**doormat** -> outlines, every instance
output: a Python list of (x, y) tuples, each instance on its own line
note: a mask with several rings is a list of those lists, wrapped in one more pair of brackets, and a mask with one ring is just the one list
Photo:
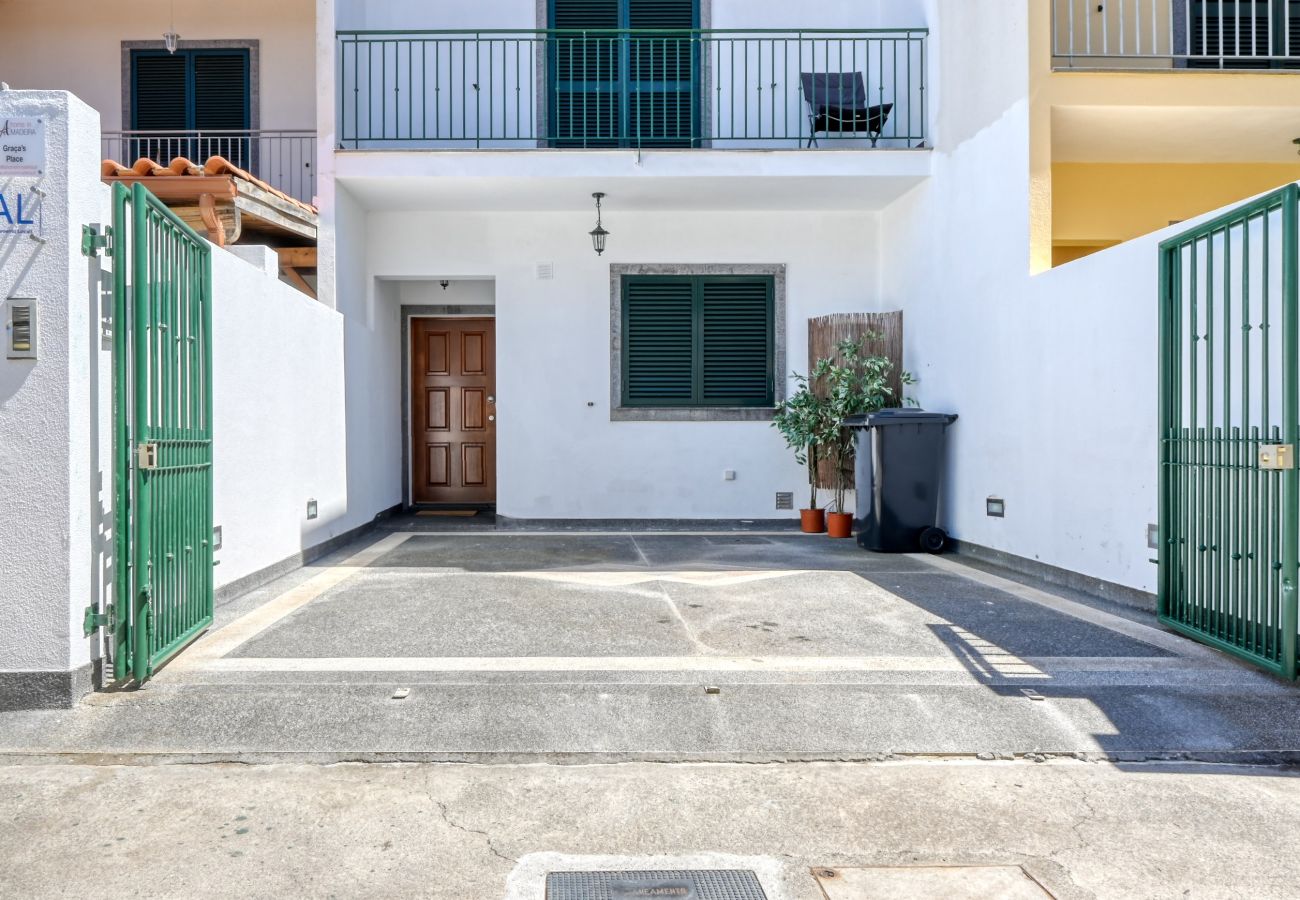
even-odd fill
[(444, 510), (419, 510), (414, 514), (418, 517), (472, 517), (477, 515), (480, 510), (472, 509), (448, 509)]
[(546, 900), (641, 900), (645, 898), (662, 898), (666, 900), (768, 900), (754, 872), (746, 870), (676, 870), (661, 871), (552, 872), (546, 876)]

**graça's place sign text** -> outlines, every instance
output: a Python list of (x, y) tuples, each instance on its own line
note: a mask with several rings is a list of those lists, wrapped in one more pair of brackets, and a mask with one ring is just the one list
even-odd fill
[(0, 176), (40, 177), (45, 173), (45, 132), (44, 121), (39, 118), (11, 118), (0, 119)]

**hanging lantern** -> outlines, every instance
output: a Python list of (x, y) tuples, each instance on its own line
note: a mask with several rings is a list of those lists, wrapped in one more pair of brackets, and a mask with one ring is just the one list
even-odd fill
[(178, 48), (180, 37), (175, 29), (174, 8), (174, 0), (171, 1), (170, 8), (170, 20), (171, 24), (169, 30), (163, 34), (165, 46), (169, 53), (174, 54)]
[(606, 246), (606, 242), (609, 232), (603, 228), (601, 221), (601, 202), (605, 194), (598, 192), (593, 194), (596, 201), (597, 217), (597, 223), (595, 228), (590, 233), (593, 243), (593, 248), (598, 255), (602, 255)]

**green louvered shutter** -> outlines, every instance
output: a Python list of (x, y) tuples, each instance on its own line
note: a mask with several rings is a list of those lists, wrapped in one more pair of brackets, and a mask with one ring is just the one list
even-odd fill
[[(228, 132), (247, 130), (249, 126), (249, 60), (246, 51), (231, 52), (200, 52), (193, 57), (194, 81), (194, 128), (204, 131)], [(241, 168), (254, 168), (250, 155), (250, 141), (227, 135), (201, 140), (200, 156), (222, 155)]]
[(622, 283), (623, 305), (622, 403), (627, 406), (769, 406), (773, 403), (774, 287), (771, 277), (733, 276), (625, 276)]
[[(174, 132), (187, 130), (189, 106), (188, 94), (187, 61), (184, 56), (137, 54), (133, 56), (132, 85), (132, 129), (159, 132)], [(165, 163), (175, 156), (188, 154), (190, 149), (183, 137), (158, 136), (132, 140), (129, 155), (133, 158), (121, 161), (130, 166), (136, 158), (147, 157)]]
[(629, 92), (629, 141), (639, 146), (658, 147), (689, 147), (696, 132), (699, 58), (699, 48), (690, 31), (698, 26), (698, 5), (696, 0), (626, 0), (628, 7), (628, 28), (678, 32), (635, 38), (629, 42), (628, 63), (631, 84)]
[(622, 129), (623, 91), (620, 69), (620, 45), (615, 34), (582, 34), (584, 30), (613, 31), (620, 27), (620, 0), (551, 0), (551, 27), (560, 32), (551, 40), (548, 54), (550, 73), (548, 96), (551, 134), (557, 147), (617, 147)]
[(772, 307), (773, 281), (769, 278), (725, 277), (702, 278), (701, 297), (701, 404), (706, 405), (745, 406), (750, 405), (770, 405), (772, 401), (772, 376), (771, 365), (773, 345)]
[[(243, 49), (222, 50), (184, 49), (172, 54), (161, 51), (134, 51), (132, 58), (132, 128), (139, 130), (166, 132), (202, 131), (217, 132), (243, 131), (250, 128), (250, 65), (248, 51)], [(212, 155), (223, 155), (242, 167), (251, 168), (249, 141), (245, 138), (228, 135), (196, 139), (182, 136), (143, 138), (136, 141), (135, 156), (148, 156), (165, 163), (175, 156), (185, 156), (200, 162)]]
[(688, 277), (625, 277), (623, 289), (623, 403), (628, 406), (684, 406), (693, 404), (695, 394), (694, 303), (695, 281)]
[[(690, 32), (698, 23), (698, 0), (551, 0), (549, 26), (557, 31), (548, 44), (548, 121), (552, 145), (560, 147), (608, 147), (627, 146), (690, 147), (698, 115), (699, 49)], [(615, 32), (621, 29), (657, 30), (654, 36), (637, 37)]]

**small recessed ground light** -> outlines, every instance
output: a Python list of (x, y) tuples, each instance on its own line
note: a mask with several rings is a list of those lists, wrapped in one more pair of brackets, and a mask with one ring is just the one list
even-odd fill
[(318, 518), (318, 502), (314, 499), (307, 500), (307, 519), (310, 520)]
[(393, 693), (390, 699), (395, 700), (405, 700), (410, 694), (410, 688), (397, 688)]
[(716, 686), (705, 686), (705, 693), (711, 695), (715, 695), (721, 693), (720, 687)]
[(998, 497), (991, 496), (986, 499), (986, 512), (987, 516), (1000, 518), (1005, 517), (1005, 499)]

